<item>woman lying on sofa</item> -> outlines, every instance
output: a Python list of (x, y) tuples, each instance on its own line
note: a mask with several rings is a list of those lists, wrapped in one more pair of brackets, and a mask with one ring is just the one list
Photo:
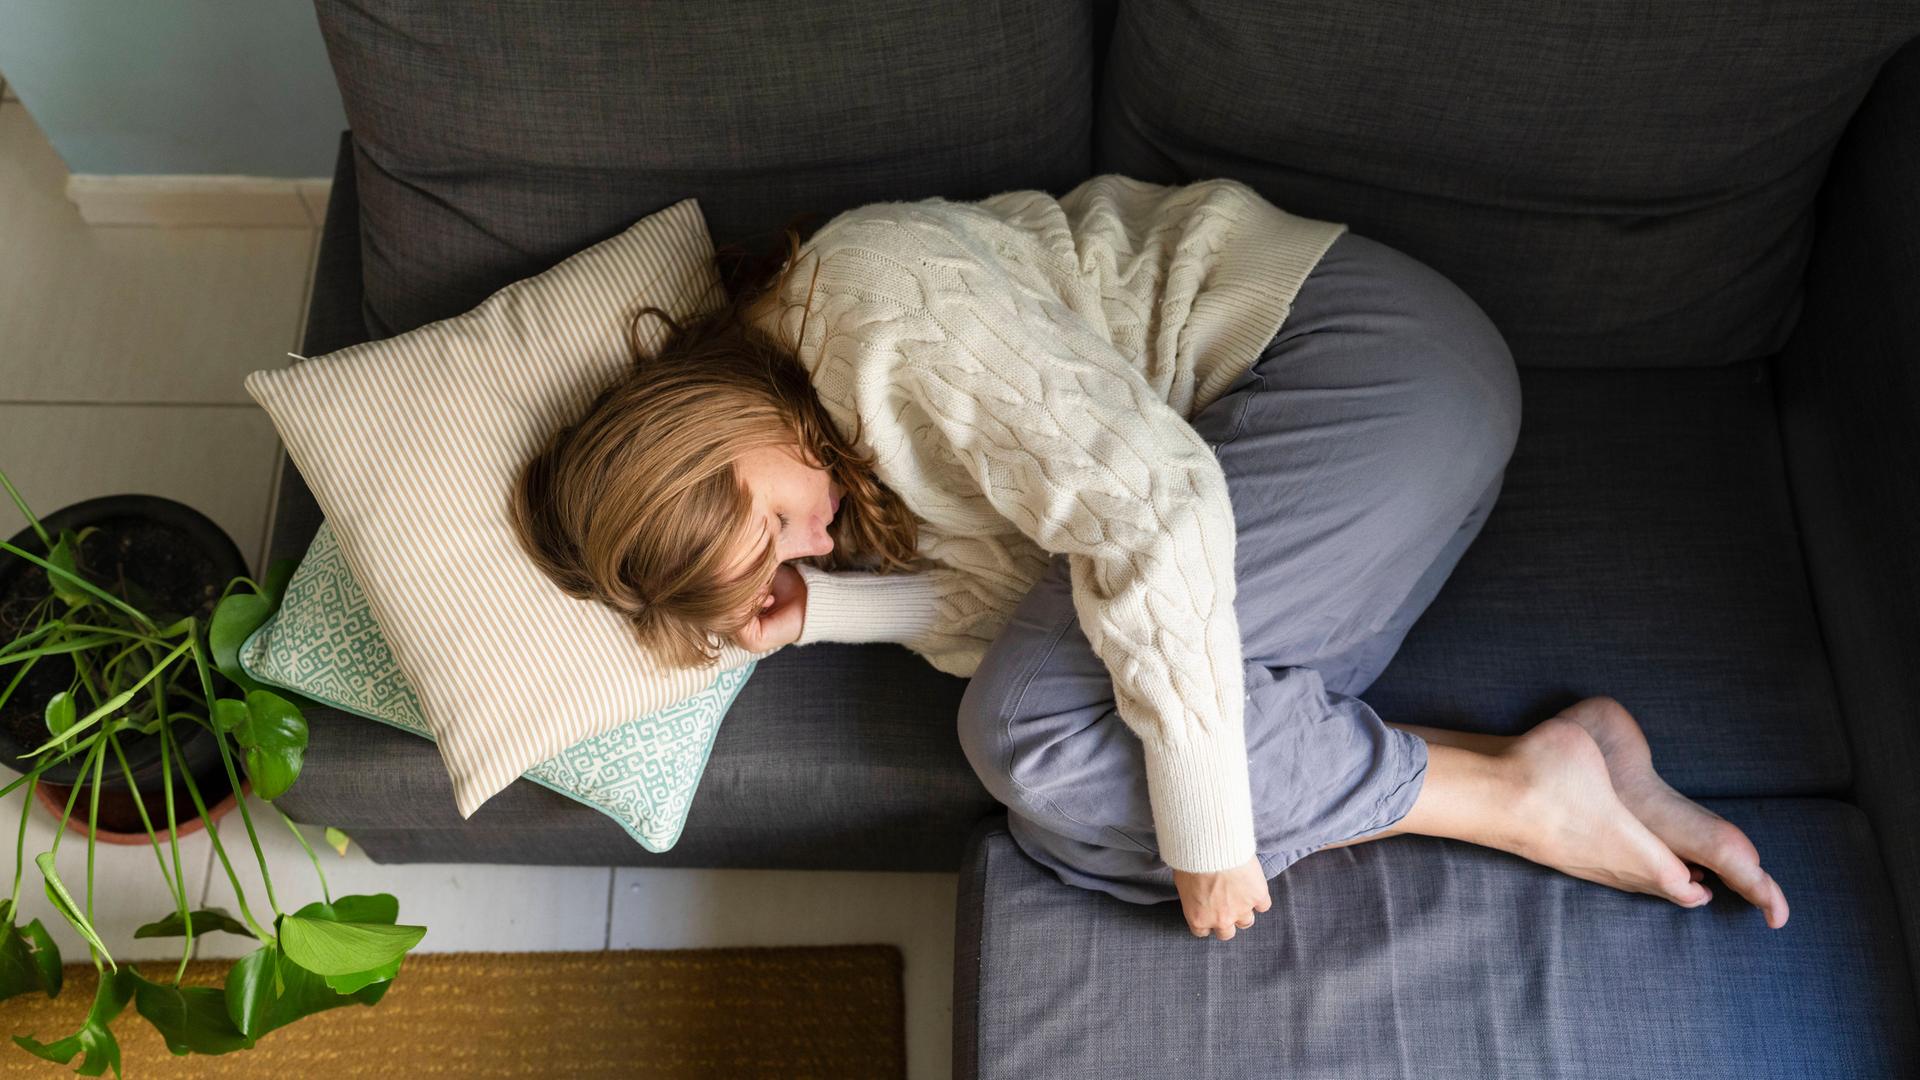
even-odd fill
[(526, 541), (556, 582), (617, 608), (644, 644), (695, 665), (729, 637), (752, 652), (822, 641), (903, 643), (943, 672), (970, 679), (957, 720), (963, 749), (983, 784), (1007, 808), (1014, 841), (1067, 882), (1145, 904), (1179, 897), (1192, 934), (1230, 939), (1270, 906), (1267, 881), (1311, 852), (1403, 833), (1450, 837), (1511, 852), (1582, 879), (1696, 908), (1708, 901), (1707, 868), (1782, 927), (1788, 903), (1743, 832), (1663, 782), (1635, 719), (1614, 699), (1590, 697), (1512, 738), (1385, 722), (1361, 699), (1479, 532), (1496, 501), (1521, 420), (1519, 382), (1506, 342), (1473, 300), (1426, 264), (1336, 224), (1286, 213), (1237, 180), (1161, 186), (1105, 174), (1064, 195), (1012, 190), (977, 202), (889, 202), (851, 209), (752, 268), (731, 302), (686, 327), (673, 322), (674, 337), (549, 443), (523, 474), (514, 513)]

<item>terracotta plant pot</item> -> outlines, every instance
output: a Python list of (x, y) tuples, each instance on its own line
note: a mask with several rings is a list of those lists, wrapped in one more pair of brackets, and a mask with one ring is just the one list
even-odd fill
[[(175, 783), (175, 807), (178, 826), (175, 835), (185, 837), (203, 828), (206, 820), (195, 811), (181, 784)], [(40, 782), (34, 788), (37, 799), (57, 821), (63, 813), (72, 787)], [(123, 845), (148, 845), (149, 838), (143, 827), (130, 832), (98, 828), (94, 835), (99, 842)], [(73, 813), (67, 817), (67, 828), (83, 837), (88, 833), (88, 793), (83, 789), (75, 803)], [(208, 807), (209, 815), (216, 820), (228, 813), (238, 801), (238, 795), (222, 783), (226, 796)], [(164, 817), (164, 804), (150, 803), (146, 809), (153, 820), (155, 836), (164, 841), (168, 835)], [(241, 792), (250, 791), (250, 782), (243, 777)], [(191, 813), (190, 817), (179, 819), (182, 808)], [(109, 793), (103, 789), (103, 810)], [(113, 793), (126, 798), (124, 790)]]

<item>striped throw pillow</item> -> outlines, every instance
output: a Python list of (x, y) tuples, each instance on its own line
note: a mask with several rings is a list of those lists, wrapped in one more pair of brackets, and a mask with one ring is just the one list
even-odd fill
[[(331, 526), (324, 520), (286, 587), (280, 608), (248, 637), (237, 654), (242, 669), (259, 681), (432, 740), (416, 694), (407, 682), (368, 607), (366, 596), (344, 561)], [(633, 720), (605, 734), (588, 737), (526, 771), (524, 777), (611, 816), (645, 849), (656, 853), (671, 850), (681, 833), (722, 718), (758, 662), (720, 672), (709, 687), (685, 700)]]
[[(643, 650), (611, 607), (567, 596), (526, 557), (514, 535), (507, 505), (513, 478), (553, 429), (573, 419), (629, 362), (627, 330), (637, 309), (654, 304), (682, 321), (716, 305), (725, 295), (713, 266), (713, 246), (696, 199), (665, 208), (535, 276), (506, 286), (466, 314), (245, 377), (244, 387), (268, 414), (327, 520), (385, 641), (413, 690), (450, 775), (457, 810), (464, 818), (522, 773), (582, 741), (703, 693), (719, 674), (765, 657), (726, 641), (716, 665), (682, 668)], [(657, 349), (669, 331), (662, 321), (648, 318), (639, 324), (642, 348)]]

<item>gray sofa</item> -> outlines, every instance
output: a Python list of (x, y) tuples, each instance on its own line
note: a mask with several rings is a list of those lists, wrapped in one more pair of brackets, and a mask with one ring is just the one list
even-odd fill
[[(1165, 182), (1233, 175), (1292, 211), (1336, 221), (1417, 256), (1458, 282), (1502, 328), (1522, 368), (1525, 419), (1500, 506), (1367, 700), (1386, 718), (1511, 735), (1589, 693), (1619, 697), (1644, 724), (1661, 774), (1749, 832), (1793, 906), (1778, 932), (1724, 885), (1701, 911), (1585, 883), (1492, 849), (1412, 835), (1315, 854), (1273, 880), (1273, 910), (1233, 942), (1192, 940), (1173, 906), (1140, 907), (1062, 884), (1021, 852), (961, 753), (951, 724), (964, 686), (896, 645), (823, 645), (767, 657), (729, 712), (678, 846), (650, 855), (599, 814), (529, 782), (514, 785), (462, 822), (434, 747), (371, 721), (317, 714), (304, 778), (281, 802), (297, 819), (343, 826), (378, 860), (960, 871), (954, 1053), (956, 1076), (1751, 1077), (1920, 1076), (1914, 978), (1920, 965), (1920, 374), (1920, 7), (1906, 0), (1586, 4), (1008, 0), (998, 3), (435, 4), (317, 0), (347, 116), (303, 352), (314, 355), (445, 317), (678, 199), (697, 194), (716, 241), (765, 249), (794, 212), (832, 213), (867, 201), (1066, 188), (1101, 171)], [(272, 535), (273, 558), (301, 556), (321, 513), (288, 460)]]

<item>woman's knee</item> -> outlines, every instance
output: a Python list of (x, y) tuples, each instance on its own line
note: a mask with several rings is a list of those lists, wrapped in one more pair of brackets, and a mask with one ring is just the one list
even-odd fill
[(1451, 459), (1433, 463), (1457, 469), (1464, 463), (1478, 463), (1483, 482), (1472, 486), (1476, 492), (1510, 460), (1521, 422), (1521, 386), (1510, 345), (1483, 309), (1454, 282), (1420, 260), (1388, 246), (1359, 238), (1388, 290), (1382, 302), (1390, 309), (1379, 324), (1384, 334), (1401, 339), (1398, 347), (1411, 362), (1401, 368), (1409, 384), (1405, 398), (1409, 423), (1399, 426), (1409, 458), (1434, 460), (1436, 446), (1452, 449)]
[(980, 781), (997, 800), (1006, 803), (1005, 794), (1011, 788), (1009, 763), (1004, 744), (1008, 703), (1008, 690), (1005, 676), (1006, 664), (993, 664), (995, 650), (990, 650), (964, 691), (957, 712), (957, 735), (964, 755)]

